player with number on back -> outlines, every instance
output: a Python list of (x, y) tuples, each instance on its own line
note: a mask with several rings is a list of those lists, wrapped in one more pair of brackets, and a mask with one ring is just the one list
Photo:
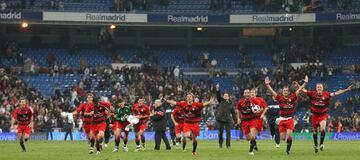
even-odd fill
[(293, 116), (295, 112), (297, 99), (299, 93), (305, 86), (308, 82), (308, 78), (306, 75), (305, 78), (303, 85), (298, 88), (294, 93), (290, 94), (289, 87), (288, 85), (283, 86), (282, 90), (282, 94), (277, 94), (273, 89), (270, 84), (269, 76), (265, 78), (265, 84), (267, 88), (275, 99), (275, 101), (279, 104), (280, 110), (280, 117), (276, 119), (276, 123), (278, 126), (280, 134), (280, 138), (284, 141), (287, 135), (287, 147), (286, 152), (289, 156), (292, 143), (292, 135), (294, 128), (294, 123)]
[(245, 89), (244, 92), (244, 98), (240, 99), (237, 104), (236, 106), (237, 112), (237, 120), (239, 125), (241, 125), (243, 132), (246, 136), (246, 139), (251, 142), (250, 143), (249, 155), (254, 155), (253, 149), (257, 146), (256, 141), (256, 136), (258, 132), (262, 130), (261, 126), (259, 125), (260, 117), (261, 116), (257, 116), (262, 113), (264, 107), (265, 108), (266, 108), (265, 103), (264, 103), (260, 100), (257, 98), (251, 98), (251, 94), (250, 89)]
[(29, 106), (28, 108), (25, 97), (22, 97), (20, 100), (20, 107), (19, 107), (13, 112), (13, 116), (11, 122), (11, 128), (15, 127), (14, 126), (15, 121), (17, 121), (17, 136), (20, 142), (20, 146), (21, 146), (23, 152), (26, 152), (26, 149), (24, 143), (24, 139), (26, 143), (29, 140), (30, 134), (32, 130), (33, 126), (33, 112)]
[(101, 145), (103, 141), (104, 137), (104, 133), (107, 126), (105, 119), (111, 114), (110, 111), (111, 104), (108, 102), (99, 102), (99, 98), (94, 98), (93, 100), (93, 104), (92, 106), (87, 108), (84, 115), (88, 116), (92, 116), (92, 122), (90, 134), (91, 140), (90, 139), (91, 144), (91, 148), (89, 153), (91, 154), (94, 152), (93, 149), (95, 141), (96, 139), (96, 148), (97, 150), (96, 155), (100, 154), (100, 152), (102, 149)]

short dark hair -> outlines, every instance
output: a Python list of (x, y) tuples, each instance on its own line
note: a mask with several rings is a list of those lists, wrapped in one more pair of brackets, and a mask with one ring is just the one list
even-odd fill
[(116, 103), (116, 104), (121, 103), (123, 103), (125, 101), (121, 98), (117, 100)]

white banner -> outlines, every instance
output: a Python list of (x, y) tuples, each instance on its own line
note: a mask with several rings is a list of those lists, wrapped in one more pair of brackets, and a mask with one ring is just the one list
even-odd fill
[(314, 22), (316, 21), (316, 17), (314, 13), (310, 13), (308, 14), (265, 14), (245, 15), (230, 15), (230, 23), (290, 23), (309, 22)]
[(112, 13), (85, 13), (65, 12), (43, 12), (43, 20), (46, 21), (67, 21), (88, 22), (130, 22), (146, 23), (147, 21), (147, 14), (132, 14)]

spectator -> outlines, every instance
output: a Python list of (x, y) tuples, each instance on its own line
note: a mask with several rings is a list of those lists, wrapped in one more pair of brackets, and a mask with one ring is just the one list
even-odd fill
[(59, 1), (58, 2), (58, 9), (61, 11), (65, 10), (64, 9), (64, 2), (61, 0)]
[(86, 66), (87, 68), (87, 61), (85, 59), (81, 57), (79, 61), (81, 71), (82, 69), (83, 71)]
[(85, 80), (84, 84), (85, 86), (85, 90), (90, 91), (91, 89), (92, 81), (90, 77), (87, 77)]
[(213, 59), (211, 62), (211, 67), (214, 68), (217, 66), (217, 62), (216, 59)]
[(5, 1), (3, 0), (0, 2), (0, 11), (4, 11), (7, 7), (7, 5)]
[(210, 54), (206, 49), (204, 53), (203, 54), (203, 58), (202, 56), (203, 64), (202, 62), (203, 66), (206, 66), (207, 62), (208, 64)]
[(179, 79), (180, 75), (180, 71), (179, 66), (178, 67), (177, 65), (173, 71), (174, 76), (175, 80)]
[(56, 57), (54, 53), (50, 52), (49, 52), (47, 56), (48, 65), (51, 66), (55, 65), (56, 59)]

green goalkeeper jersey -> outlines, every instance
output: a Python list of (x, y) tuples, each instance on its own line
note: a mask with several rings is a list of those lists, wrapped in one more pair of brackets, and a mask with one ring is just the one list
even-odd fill
[(115, 120), (118, 121), (125, 122), (127, 117), (128, 116), (132, 114), (132, 111), (130, 106), (125, 106), (122, 108), (117, 108), (115, 111)]

